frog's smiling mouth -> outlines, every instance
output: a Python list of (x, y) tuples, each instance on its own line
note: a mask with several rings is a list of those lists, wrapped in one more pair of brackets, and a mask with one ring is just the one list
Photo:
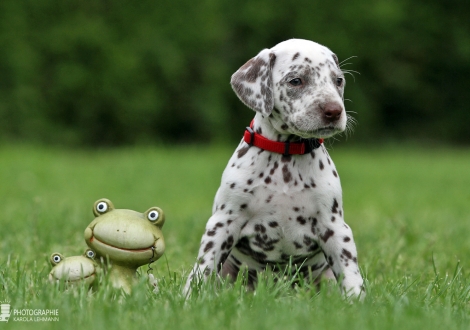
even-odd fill
[[(89, 279), (89, 278), (97, 276), (96, 275), (96, 273), (94, 272), (91, 274), (86, 276), (80, 277), (76, 279), (67, 279), (63, 282), (70, 283), (74, 283)], [(54, 275), (52, 275), (56, 281), (60, 281), (64, 279), (63, 278), (59, 278)]]
[(109, 248), (119, 250), (121, 251), (132, 252), (130, 253), (134, 252), (138, 253), (139, 252), (146, 252), (150, 251), (154, 248), (155, 244), (155, 243), (152, 245), (146, 248), (138, 248), (134, 249), (124, 248), (113, 245), (112, 245), (101, 240), (100, 240), (93, 235), (90, 239), (90, 243), (93, 243), (91, 242), (95, 241), (99, 244), (105, 245), (105, 246)]
[(150, 233), (143, 235), (139, 233), (141, 235), (115, 235), (109, 239), (104, 230), (96, 235), (95, 231), (88, 226), (84, 234), (86, 243), (99, 255), (104, 258), (109, 258), (109, 260), (116, 264), (128, 265), (138, 267), (147, 263), (152, 259), (156, 260), (163, 254), (164, 248), (160, 246), (164, 244), (163, 239)]

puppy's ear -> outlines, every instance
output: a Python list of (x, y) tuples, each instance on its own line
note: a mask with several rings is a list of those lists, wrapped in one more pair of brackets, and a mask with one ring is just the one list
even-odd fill
[(231, 76), (231, 86), (236, 94), (243, 103), (253, 110), (260, 112), (265, 115), (269, 115), (273, 109), (274, 105), (272, 70), (276, 59), (275, 53), (268, 49), (263, 49), (258, 55), (247, 62)]

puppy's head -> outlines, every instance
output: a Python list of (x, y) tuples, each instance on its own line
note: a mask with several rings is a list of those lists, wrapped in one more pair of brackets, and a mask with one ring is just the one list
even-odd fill
[(345, 130), (347, 119), (343, 102), (343, 96), (345, 81), (344, 75), (340, 68), (336, 55), (327, 48), (314, 42), (300, 39), (291, 39), (280, 43), (270, 49), (264, 49), (258, 55), (251, 59), (232, 75), (231, 84), (233, 89), (242, 102), (268, 119), (279, 133), (286, 134), (292, 134), (305, 138), (326, 138)]

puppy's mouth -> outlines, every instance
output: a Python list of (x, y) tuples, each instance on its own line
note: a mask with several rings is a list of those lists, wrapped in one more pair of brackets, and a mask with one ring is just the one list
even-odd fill
[(315, 133), (313, 134), (320, 135), (319, 137), (325, 137), (333, 135), (341, 131), (339, 128), (331, 126), (327, 126), (329, 127), (320, 128), (312, 132)]
[(307, 131), (299, 131), (295, 134), (305, 139), (314, 138), (327, 138), (332, 136), (338, 133), (342, 132), (342, 129), (332, 126), (326, 126), (328, 127), (324, 127), (311, 130)]

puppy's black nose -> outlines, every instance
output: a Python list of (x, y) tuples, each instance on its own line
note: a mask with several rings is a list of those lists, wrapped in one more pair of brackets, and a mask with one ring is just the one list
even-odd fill
[(333, 102), (330, 102), (322, 104), (320, 106), (323, 112), (323, 117), (325, 121), (330, 122), (334, 122), (340, 119), (342, 112), (342, 107), (339, 103)]

